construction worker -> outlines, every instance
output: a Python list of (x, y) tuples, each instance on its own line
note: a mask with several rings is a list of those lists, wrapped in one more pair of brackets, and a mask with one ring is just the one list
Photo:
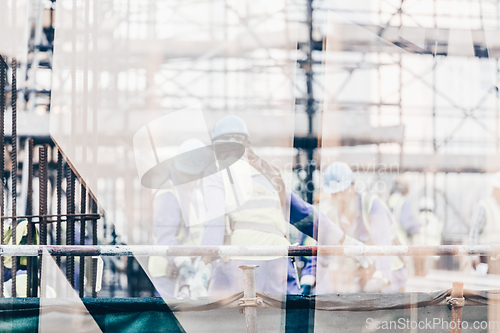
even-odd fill
[[(16, 295), (18, 297), (27, 297), (27, 257), (17, 257)], [(13, 257), (6, 257), (4, 263), (6, 269), (5, 272), (8, 278), (5, 279), (4, 288), (6, 297), (11, 297), (12, 285), (12, 261)], [(28, 226), (28, 222), (26, 219), (18, 220), (17, 229), (16, 227), (17, 236), (16, 245), (27, 244)], [(4, 244), (12, 245), (12, 228), (10, 224), (4, 224)], [(38, 237), (35, 237), (35, 244), (38, 244)]]
[[(318, 293), (348, 292), (360, 292), (360, 284), (359, 277), (369, 275), (374, 270), (374, 266), (364, 267), (359, 264), (359, 261), (354, 258), (350, 257), (333, 256), (319, 258), (319, 264), (317, 268), (320, 272), (316, 275), (323, 277), (323, 282), (319, 283), (321, 287)], [(315, 207), (337, 225), (347, 235), (355, 238), (355, 232), (352, 221), (355, 215), (355, 202), (353, 201), (348, 204), (343, 205), (339, 211), (338, 202), (331, 200), (331, 194), (326, 192), (321, 187), (318, 196), (318, 201)]]
[[(27, 297), (27, 284), (28, 280), (27, 269), (27, 257), (17, 257), (16, 292), (16, 297)], [(6, 257), (4, 262), (5, 270), (6, 282), (4, 282), (4, 289), (5, 297), (11, 297), (12, 293), (12, 257)], [(19, 219), (16, 230), (17, 234), (16, 245), (24, 245), (28, 244), (28, 221), (25, 219)], [(12, 226), (6, 223), (4, 226), (4, 244), (8, 245), (12, 245)], [(45, 289), (46, 291), (45, 297), (51, 298), (56, 297), (55, 290), (51, 287), (47, 285)], [(35, 235), (34, 236), (34, 245), (38, 244), (39, 239), (37, 229), (34, 228)], [(40, 295), (40, 286), (38, 289), (38, 295)], [(33, 273), (37, 275), (37, 272)]]
[[(221, 245), (225, 243), (231, 245), (263, 245), (290, 246), (287, 238), (288, 230), (283, 209), (286, 201), (284, 185), (280, 175), (271, 165), (257, 157), (248, 146), (249, 135), (245, 122), (239, 117), (230, 115), (219, 120), (215, 126), (211, 137), (218, 161), (224, 161), (226, 165), (231, 165), (228, 170), (203, 179), (206, 208), (221, 211), (223, 215), (206, 223), (203, 245)], [(239, 265), (259, 265), (256, 271), (256, 291), (280, 294), (286, 294), (288, 258), (272, 257), (233, 257), (218, 263), (214, 270), (209, 291), (211, 295), (232, 294), (243, 290), (243, 276)], [(230, 148), (232, 143), (236, 149), (225, 149), (226, 145)], [(244, 148), (244, 156), (237, 148)], [(228, 236), (224, 243), (224, 234)]]
[[(288, 233), (288, 223), (285, 212), (290, 209), (290, 223), (306, 234), (320, 240), (321, 244), (342, 244), (347, 240), (342, 231), (330, 221), (325, 218), (321, 223), (322, 232), (318, 233), (318, 216), (313, 207), (294, 194), (287, 191), (280, 173), (267, 162), (256, 155), (249, 147), (249, 135), (245, 122), (237, 116), (229, 115), (219, 120), (216, 124), (211, 136), (219, 165), (227, 165), (229, 169), (217, 173), (209, 171), (210, 176), (203, 179), (204, 195), (207, 209), (211, 210), (207, 215), (216, 217), (205, 223), (202, 245), (220, 245), (224, 244), (246, 246), (289, 246)], [(286, 291), (289, 259), (280, 257), (230, 257), (218, 262), (215, 267), (209, 289), (210, 295), (232, 294), (243, 290), (243, 277), (238, 265), (256, 265), (260, 266), (256, 271), (256, 291), (283, 295)], [(310, 275), (308, 283), (314, 285), (314, 276)]]
[[(419, 245), (436, 246), (441, 245), (442, 231), (444, 226), (434, 212), (434, 200), (429, 197), (424, 197), (420, 199), (419, 208), (420, 212), (418, 216), (420, 227), (418, 233), (414, 235), (412, 240), (414, 245)], [(415, 270), (415, 275), (420, 276), (425, 276), (431, 269), (435, 269), (437, 261), (440, 257), (436, 256), (428, 257), (421, 256), (413, 257)]]
[[(323, 173), (324, 178), (323, 189), (326, 193), (330, 193), (332, 202), (336, 205), (339, 216), (345, 216), (354, 223), (354, 235), (356, 239), (367, 245), (374, 245), (383, 246), (404, 244), (404, 236), (398, 225), (394, 220), (388, 207), (377, 195), (362, 191), (358, 192), (355, 187), (353, 172), (347, 164), (342, 162), (335, 162), (327, 166)], [(407, 273), (404, 262), (398, 257), (378, 256), (375, 261), (375, 271), (371, 277), (360, 277), (360, 287), (366, 292), (398, 291), (405, 287)]]
[[(203, 154), (203, 150), (200, 154), (184, 154), (205, 146), (199, 139), (191, 139), (182, 143), (174, 160), (173, 167), (163, 183), (155, 194), (154, 205), (154, 225), (157, 245), (200, 245), (203, 228), (200, 218), (203, 197), (199, 178), (210, 162), (210, 157)], [(197, 272), (199, 259), (188, 257), (181, 257), (171, 258), (155, 256), (149, 258), (148, 269), (152, 277), (157, 292), (163, 297), (198, 297), (207, 294), (197, 285), (192, 285)], [(182, 183), (182, 186), (175, 186)]]
[[(500, 172), (493, 174), (491, 195), (483, 199), (477, 203), (473, 210), (471, 225), (469, 236), (469, 243), (472, 245), (485, 245), (500, 244)], [(500, 274), (500, 260), (494, 260), (497, 258), (474, 256), (476, 257), (472, 257), (472, 266), (475, 270), (481, 263), (487, 265), (487, 270), (488, 274)]]
[(419, 223), (415, 218), (412, 212), (410, 203), (408, 202), (407, 197), (409, 190), (409, 183), (402, 174), (396, 178), (391, 193), (387, 203), (396, 221), (400, 224), (402, 228), (406, 233), (407, 238), (410, 239), (419, 232)]

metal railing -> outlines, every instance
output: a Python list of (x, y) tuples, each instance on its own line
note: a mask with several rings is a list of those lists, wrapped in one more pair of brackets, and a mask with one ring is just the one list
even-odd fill
[[(66, 246), (85, 245), (87, 223), (92, 231), (91, 245), (97, 245), (97, 222), (101, 217), (97, 212), (97, 205), (81, 181), (79, 214), (77, 212), (75, 199), (77, 193), (75, 186), (77, 178), (69, 163), (66, 163), (61, 151), (56, 147), (51, 147), (47, 144), (35, 146), (33, 139), (27, 138), (25, 149), (25, 157), (23, 163), (23, 183), (25, 191), (26, 211), (19, 216), (17, 202), (18, 165), (17, 108), (17, 62), (15, 58), (11, 59), (11, 91), (12, 127), (10, 156), (12, 161), (10, 173), (11, 211), (11, 216), (6, 215), (4, 192), (8, 183), (5, 176), (5, 154), (8, 150), (5, 134), (5, 123), (6, 101), (5, 89), (7, 82), (8, 63), (6, 58), (0, 56), (0, 175), (2, 182), (2, 189), (0, 193), (0, 246), (5, 246), (4, 223), (9, 220), (12, 234), (11, 241), (13, 245), (22, 240), (17, 232), (17, 226), (21, 219), (26, 219), (28, 225), (27, 236), (25, 241), (26, 245), (19, 245), (20, 248), (35, 246), (37, 242), (42, 246), (49, 244), (49, 235), (55, 238), (56, 245), (62, 246), (64, 237)], [(26, 296), (31, 297), (38, 297), (39, 281), (42, 264), (42, 255), (28, 256), (26, 261), (27, 281)], [(73, 289), (76, 284), (75, 275), (76, 270), (74, 254), (66, 256), (65, 261), (61, 260), (62, 255), (57, 255), (56, 260), (57, 265), (61, 268), (65, 265), (66, 269), (66, 276)], [(50, 180), (49, 167), (50, 162), (56, 165), (55, 172), (56, 214), (49, 214), (48, 199), (48, 184)], [(22, 255), (23, 250), (12, 253), (12, 282), (11, 297), (17, 297), (17, 274), (19, 259)], [(84, 256), (80, 256), (78, 287), (80, 297), (84, 297), (85, 291), (84, 285), (85, 265)], [(34, 175), (38, 170), (39, 196), (39, 213), (34, 215), (33, 194)], [(97, 271), (97, 259), (92, 259), (91, 265), (92, 273), (92, 297), (97, 297), (96, 287)], [(4, 297), (5, 264), (3, 255), (0, 259), (0, 297)], [(34, 156), (35, 147), (38, 150), (38, 169), (35, 169)], [(66, 200), (66, 214), (63, 214), (62, 201), (64, 196)], [(63, 192), (63, 177), (66, 177), (66, 188)], [(79, 222), (79, 240), (76, 239), (77, 230), (76, 228)], [(53, 156), (57, 151), (57, 162)], [(67, 231), (63, 238), (64, 226)], [(37, 229), (34, 224), (39, 224)]]
[(0, 256), (41, 256), (45, 251), (52, 256), (138, 256), (201, 256), (220, 257), (243, 256), (276, 257), (309, 256), (348, 256), (352, 257), (363, 256), (483, 256), (500, 256), (500, 245), (483, 245), (475, 246), (453, 245), (429, 246), (309, 246), (179, 246), (145, 245), (26, 245), (0, 245)]

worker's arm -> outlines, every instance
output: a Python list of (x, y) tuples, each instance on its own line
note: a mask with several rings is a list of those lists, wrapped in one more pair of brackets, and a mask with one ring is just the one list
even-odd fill
[(320, 245), (336, 245), (341, 243), (345, 237), (343, 231), (334, 223), (323, 214), (317, 212), (313, 205), (306, 202), (294, 193), (291, 193), (290, 218), (290, 223), (303, 233), (317, 240)]
[[(154, 202), (154, 226), (158, 245), (179, 245), (177, 238), (177, 236), (183, 220), (182, 212), (177, 199), (173, 193), (164, 193), (156, 198)], [(194, 269), (191, 264), (191, 259), (188, 257), (168, 257), (169, 265), (174, 264), (179, 270), (179, 274), (183, 276), (190, 274), (194, 274)]]

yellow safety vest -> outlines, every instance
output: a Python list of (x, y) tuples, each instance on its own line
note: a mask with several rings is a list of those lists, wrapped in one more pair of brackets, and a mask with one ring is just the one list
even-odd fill
[[(228, 217), (231, 231), (230, 244), (241, 246), (289, 246), (291, 242), (286, 238), (288, 232), (287, 225), (281, 204), (279, 193), (265, 176), (246, 161), (240, 159), (229, 167), (231, 174), (232, 183), (227, 170), (223, 170), (223, 178), (225, 193), (225, 204), (226, 216)], [(248, 260), (272, 260), (278, 257), (233, 257), (229, 259)]]
[[(16, 236), (17, 240), (16, 245), (20, 245), (22, 243), (26, 244), (26, 238), (28, 234), (28, 221), (25, 219), (19, 220), (17, 226), (16, 231), (17, 235)], [(8, 245), (12, 245), (12, 229), (11, 225), (6, 223), (4, 226), (4, 244)], [(4, 262), (4, 267), (11, 269), (12, 267), (12, 257), (5, 257)], [(27, 257), (20, 257), (20, 265), (27, 265)], [(38, 232), (36, 228), (35, 229), (34, 245), (38, 245)]]
[[(21, 274), (16, 276), (16, 297), (27, 297), (27, 274)], [(46, 293), (45, 297), (48, 298), (54, 298), (57, 296), (55, 291), (52, 287), (48, 286), (46, 286)], [(4, 294), (6, 298), (10, 298), (11, 296), (11, 289), (9, 288), (4, 287)], [(40, 287), (38, 287), (38, 295), (40, 295)], [(6, 283), (12, 280), (10, 280), (4, 284), (8, 284)]]
[(493, 197), (489, 197), (482, 200), (477, 204), (485, 209), (486, 214), (485, 218), (486, 218), (485, 224), (483, 228), (480, 232), (478, 241), (480, 245), (500, 244), (500, 208), (496, 201)]
[[(370, 244), (372, 241), (371, 226), (369, 218), (369, 215), (373, 205), (374, 201), (379, 197), (374, 194), (371, 194), (367, 192), (363, 192), (361, 195), (361, 200), (362, 220), (365, 227), (369, 235), (369, 239), (366, 243)], [(379, 199), (387, 213), (391, 219), (391, 225), (390, 234), (393, 245), (407, 245), (406, 234), (402, 229), (400, 225), (394, 218), (389, 208), (383, 201)], [(403, 268), (405, 265), (402, 259), (398, 257), (393, 257), (391, 268), (394, 271)]]
[[(181, 214), (181, 220), (177, 232), (176, 237), (178, 245), (191, 246), (196, 246), (201, 245), (201, 241), (203, 233), (203, 224), (198, 224), (198, 213), (196, 210), (196, 206), (191, 203), (189, 205), (189, 223), (190, 227), (186, 226), (184, 219)], [(166, 257), (156, 256), (150, 256), (148, 263), (148, 269), (152, 277), (160, 277), (168, 275), (167, 272), (169, 263)], [(161, 196), (168, 193), (174, 194), (180, 207), (181, 203), (171, 181), (164, 187), (168, 187), (166, 189), (158, 190), (155, 196), (155, 202)], [(201, 205), (203, 203), (202, 198), (196, 196), (195, 200)]]

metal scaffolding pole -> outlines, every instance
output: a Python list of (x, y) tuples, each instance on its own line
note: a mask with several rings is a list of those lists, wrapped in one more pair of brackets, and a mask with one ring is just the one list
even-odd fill
[(0, 245), (0, 256), (37, 256), (42, 254), (44, 250), (53, 256), (140, 256), (211, 256), (220, 257), (243, 256), (276, 257), (301, 256), (342, 256), (351, 257), (374, 256), (494, 256), (500, 256), (500, 245), (484, 245), (476, 246), (454, 245), (426, 246), (298, 246), (164, 246), (136, 245), (132, 246), (122, 245), (31, 245)]

